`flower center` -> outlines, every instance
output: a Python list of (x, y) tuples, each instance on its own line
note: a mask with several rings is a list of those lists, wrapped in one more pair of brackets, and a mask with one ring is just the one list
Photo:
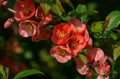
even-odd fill
[(62, 49), (59, 48), (58, 51), (59, 51), (59, 55), (64, 56), (66, 54), (66, 50)]
[(41, 13), (38, 13), (38, 17), (40, 17), (44, 16), (43, 13), (39, 12)]
[(76, 31), (79, 31), (79, 26), (77, 26), (75, 27)]
[(33, 28), (31, 23), (26, 23), (26, 29), (28, 30), (32, 30), (32, 28)]
[(71, 49), (72, 48), (76, 47), (77, 43), (76, 41), (72, 41), (70, 44)]
[(61, 32), (59, 36), (61, 38), (67, 37), (65, 36), (67, 35), (63, 32)]
[(23, 10), (23, 11), (25, 15), (29, 15), (30, 13), (30, 11), (28, 7), (25, 7)]

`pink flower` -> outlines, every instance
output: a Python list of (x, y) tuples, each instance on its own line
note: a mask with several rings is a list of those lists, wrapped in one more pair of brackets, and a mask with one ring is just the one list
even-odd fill
[(24, 37), (27, 37), (32, 36), (36, 34), (36, 27), (37, 23), (34, 21), (28, 20), (24, 20), (26, 21), (21, 21), (19, 24), (19, 34)]
[(76, 57), (75, 60), (77, 66), (76, 67), (77, 70), (80, 74), (85, 75), (87, 74), (89, 69), (87, 65), (82, 62), (80, 58)]
[(71, 53), (74, 58), (78, 53), (79, 52), (81, 52), (86, 45), (86, 43), (83, 37), (84, 36), (78, 35), (74, 35), (72, 36), (67, 40), (66, 45), (71, 51), (73, 53)]
[(97, 48), (91, 48), (93, 49), (88, 49), (88, 51), (87, 58), (90, 63), (92, 63), (92, 67), (93, 66), (95, 70), (99, 75), (97, 79), (107, 79), (109, 75), (110, 71), (110, 66), (111, 65), (107, 64), (106, 59), (107, 61), (107, 56), (105, 56), (103, 51), (101, 50), (103, 49)]
[(69, 20), (71, 21), (67, 21), (72, 24), (73, 24), (74, 27), (73, 32), (74, 33), (83, 33), (86, 29), (86, 25), (83, 23), (78, 20), (80, 19), (73, 18), (71, 19)]
[(98, 79), (109, 79), (109, 76), (105, 77), (99, 75), (97, 78)]
[(31, 1), (33, 0), (25, 0), (23, 1), (19, 1), (14, 4), (14, 9), (16, 12), (14, 17), (17, 21), (29, 19), (35, 14), (35, 7), (33, 2)]
[(54, 26), (53, 32), (51, 38), (52, 41), (57, 44), (65, 44), (69, 37), (73, 28), (72, 27), (69, 23), (59, 23), (61, 24), (56, 24), (58, 25)]
[(105, 76), (104, 77), (103, 79), (106, 77), (108, 77), (111, 69), (111, 67), (108, 63), (107, 65), (107, 61), (106, 63), (107, 56), (103, 61), (97, 64), (97, 66), (95, 66), (95, 69), (97, 73), (101, 76)]
[(93, 49), (88, 49), (88, 52), (87, 57), (88, 61), (93, 62), (100, 62), (104, 60), (105, 59), (104, 52), (103, 53), (102, 49), (98, 48), (91, 48)]
[(55, 46), (51, 48), (50, 52), (51, 56), (56, 58), (57, 61), (61, 63), (65, 63), (69, 61), (71, 58), (71, 53), (69, 49), (64, 46)]
[(96, 49), (95, 62), (100, 61), (98, 62), (104, 61), (105, 57), (104, 52), (103, 53), (102, 49), (98, 48)]

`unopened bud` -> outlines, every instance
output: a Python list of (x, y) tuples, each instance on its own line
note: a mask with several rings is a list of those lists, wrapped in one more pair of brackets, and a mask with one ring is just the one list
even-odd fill
[(4, 28), (6, 29), (10, 27), (12, 24), (14, 20), (13, 18), (11, 18), (7, 19), (7, 20), (4, 24)]
[(9, 1), (4, 0), (0, 0), (0, 6), (6, 6), (8, 2)]
[(9, 3), (7, 1), (3, 1), (2, 5), (3, 3), (3, 6), (5, 6)]

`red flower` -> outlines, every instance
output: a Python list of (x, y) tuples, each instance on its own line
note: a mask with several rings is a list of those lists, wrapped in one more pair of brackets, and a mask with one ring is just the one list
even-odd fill
[(38, 34), (37, 32), (33, 37), (32, 35), (32, 41), (37, 42), (41, 40), (47, 40), (49, 38), (51, 31), (52, 30), (46, 30), (43, 28), (41, 28)]
[(35, 21), (25, 20), (26, 21), (21, 21), (19, 24), (19, 34), (24, 37), (27, 37), (32, 36), (36, 34), (36, 27), (37, 23)]
[(51, 30), (49, 29), (45, 29), (44, 26), (50, 22), (45, 21), (41, 21), (37, 26), (36, 30), (37, 30), (36, 34), (32, 36), (32, 41), (37, 42), (41, 40), (47, 40), (49, 37), (51, 33)]
[(86, 79), (89, 79), (94, 76), (95, 72), (94, 70), (90, 69), (88, 73), (86, 75)]
[(16, 12), (14, 17), (17, 21), (29, 19), (35, 14), (35, 7), (33, 2), (31, 1), (33, 0), (23, 0), (25, 1), (20, 1), (15, 3), (14, 5), (14, 9)]
[(50, 22), (52, 19), (52, 14), (48, 12), (46, 15), (40, 6), (38, 7), (37, 8), (35, 13), (35, 17), (44, 21), (46, 21)]
[(71, 54), (69, 49), (64, 46), (53, 46), (55, 47), (51, 48), (50, 52), (51, 56), (56, 58), (57, 61), (61, 63), (65, 63), (71, 59)]
[(72, 53), (72, 55), (73, 57), (77, 55), (79, 51), (80, 53), (86, 45), (86, 43), (83, 37), (84, 36), (79, 35), (75, 35), (73, 36), (72, 36), (68, 39), (66, 44), (69, 49), (70, 47), (70, 49)]
[(85, 48), (91, 48), (92, 46), (92, 40), (89, 36), (89, 34), (86, 28), (86, 25), (83, 23), (78, 20), (80, 19), (73, 18), (69, 21), (67, 22), (72, 24), (74, 28), (73, 27), (72, 35), (82, 35), (84, 39), (85, 42), (87, 43)]
[(92, 48), (92, 39), (90, 37), (85, 48)]
[(60, 23), (62, 24), (58, 24), (54, 27), (53, 32), (51, 38), (52, 41), (57, 44), (65, 44), (67, 40), (70, 35), (73, 28), (69, 23)]

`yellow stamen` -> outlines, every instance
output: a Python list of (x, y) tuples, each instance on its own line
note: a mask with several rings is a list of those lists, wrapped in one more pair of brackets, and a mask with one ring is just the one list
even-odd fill
[(67, 37), (65, 36), (67, 35), (63, 32), (61, 32), (59, 36), (61, 38)]
[(23, 10), (24, 14), (26, 14), (26, 15), (30, 13), (28, 6), (27, 8), (26, 6)]
[(59, 48), (58, 50), (60, 55), (63, 56), (66, 54), (66, 50), (62, 49)]
[(26, 25), (26, 29), (31, 30), (32, 30), (33, 26), (32, 28), (32, 24), (28, 23)]
[(70, 44), (71, 49), (72, 48), (76, 47), (77, 43), (76, 41), (72, 41)]

